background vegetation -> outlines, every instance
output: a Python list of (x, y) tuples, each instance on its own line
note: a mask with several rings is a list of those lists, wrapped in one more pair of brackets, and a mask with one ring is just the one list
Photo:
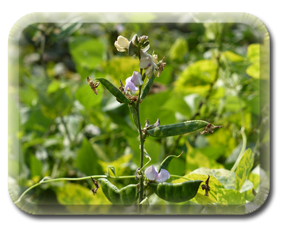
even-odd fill
[[(154, 165), (158, 165), (167, 155), (184, 153), (180, 158), (172, 161), (168, 169), (170, 173), (183, 176), (201, 167), (213, 169), (225, 168), (231, 170), (242, 148), (245, 139), (247, 148), (251, 148), (254, 156), (254, 164), (249, 179), (257, 190), (259, 183), (259, 145), (269, 141), (268, 118), (269, 104), (260, 106), (260, 94), (265, 95), (266, 91), (260, 91), (260, 82), (266, 80), (259, 77), (259, 49), (261, 41), (254, 30), (244, 24), (221, 23), (163, 24), (146, 23), (106, 24), (74, 23), (60, 24), (31, 24), (23, 31), (19, 43), (20, 50), (19, 73), (19, 91), (17, 97), (9, 97), (9, 112), (19, 114), (20, 129), (14, 129), (10, 124), (9, 135), (9, 175), (11, 196), (16, 199), (25, 189), (38, 182), (44, 177), (81, 177), (87, 175), (105, 174), (107, 165), (113, 165), (116, 169), (117, 175), (132, 175), (139, 166), (140, 159), (138, 134), (127, 106), (119, 103), (101, 85), (98, 89), (98, 95), (94, 94), (87, 83), (86, 78), (105, 77), (118, 87), (120, 78), (123, 83), (130, 76), (134, 70), (139, 71), (139, 61), (116, 51), (113, 45), (119, 34), (129, 39), (135, 34), (149, 36), (151, 46), (150, 50), (155, 50), (160, 59), (164, 56), (167, 64), (160, 77), (156, 79), (149, 96), (141, 103), (140, 110), (142, 123), (148, 118), (152, 125), (159, 118), (162, 125), (188, 120), (201, 119), (223, 127), (211, 135), (192, 134), (161, 139), (147, 138), (145, 147)], [(25, 199), (32, 204), (52, 204), (72, 212), (68, 205), (95, 205), (111, 204), (104, 196), (100, 189), (94, 197), (91, 192), (92, 182), (90, 181), (54, 182), (41, 185), (29, 192)], [(133, 179), (112, 180), (119, 188), (130, 183), (138, 183)], [(251, 190), (241, 194), (248, 201), (253, 200), (254, 196)], [(16, 87), (17, 79), (9, 77), (10, 92)], [(15, 149), (14, 141), (20, 141), (19, 149)], [(159, 202), (153, 198), (152, 204), (168, 204)]]

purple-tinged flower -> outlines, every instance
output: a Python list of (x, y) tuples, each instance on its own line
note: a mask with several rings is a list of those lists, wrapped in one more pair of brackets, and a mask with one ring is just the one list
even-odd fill
[(158, 172), (154, 166), (153, 165), (149, 167), (145, 170), (145, 175), (149, 180), (159, 182), (157, 183), (161, 183), (164, 182), (170, 178), (170, 175), (168, 171), (164, 169), (161, 169), (160, 173), (158, 173)]
[(135, 71), (134, 71), (132, 76), (127, 78), (126, 81), (125, 89), (124, 90), (125, 92), (129, 89), (132, 94), (134, 94), (139, 89), (138, 86), (141, 86), (143, 83), (142, 79), (142, 75), (139, 72)]
[(145, 69), (145, 72), (148, 78), (151, 78), (153, 73), (155, 74), (157, 67), (158, 60), (158, 56), (155, 54), (152, 55), (152, 56), (145, 52), (143, 52), (142, 50), (140, 51), (141, 57), (139, 65), (140, 68)]

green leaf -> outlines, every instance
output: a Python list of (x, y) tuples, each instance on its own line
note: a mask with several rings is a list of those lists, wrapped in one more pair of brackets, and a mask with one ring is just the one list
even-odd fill
[(251, 64), (246, 70), (246, 73), (250, 76), (254, 78), (259, 79), (260, 77), (260, 44), (252, 44), (248, 46), (247, 55), (248, 59)]
[(85, 137), (84, 139), (81, 147), (78, 151), (76, 160), (76, 164), (77, 168), (87, 175), (98, 175), (103, 173), (102, 169), (99, 163), (98, 162), (98, 158), (91, 145), (87, 139)]
[(154, 137), (166, 137), (170, 136), (179, 135), (187, 133), (193, 132), (202, 128), (205, 128), (209, 122), (198, 120), (195, 121), (188, 121), (180, 123), (165, 125), (159, 126), (149, 130), (147, 130), (147, 134)]
[(61, 83), (57, 80), (53, 80), (49, 85), (47, 89), (47, 93), (53, 93), (57, 91), (60, 87)]
[(247, 56), (249, 60), (251, 63), (258, 62), (259, 62), (260, 58), (260, 44), (252, 44), (248, 46), (247, 52)]
[(69, 41), (69, 48), (72, 58), (75, 63), (77, 72), (80, 74), (83, 79), (90, 75), (93, 70), (99, 65), (103, 62), (104, 46), (104, 44), (99, 40), (95, 38), (85, 37), (72, 37)]
[(223, 205), (239, 205), (247, 203), (243, 195), (239, 192), (235, 190), (227, 189), (219, 189), (217, 195), (218, 200), (218, 204)]
[(142, 90), (141, 97), (140, 95), (141, 100), (145, 99), (149, 92), (153, 84), (155, 79), (155, 76), (154, 73), (150, 79), (147, 78), (147, 81), (144, 88)]
[[(202, 167), (191, 172), (191, 174), (198, 174), (209, 175), (216, 178), (224, 187), (226, 189), (235, 189), (235, 184), (236, 180), (235, 173), (231, 171), (224, 169), (211, 169)], [(237, 191), (244, 192), (252, 188), (252, 183), (248, 180), (246, 180), (244, 184), (242, 189)]]
[(30, 166), (31, 176), (33, 177), (37, 176), (41, 176), (42, 171), (43, 167), (43, 163), (39, 160), (37, 159), (35, 155), (31, 154), (30, 157)]
[(103, 78), (96, 78), (96, 80), (99, 80), (101, 84), (105, 86), (109, 91), (110, 92), (120, 101), (124, 103), (129, 104), (129, 102), (130, 102), (120, 90), (107, 80)]
[(125, 57), (115, 57), (107, 61), (103, 62), (102, 66), (104, 74), (106, 74), (113, 84), (118, 85), (120, 84), (119, 80), (121, 80), (125, 85), (125, 81), (128, 77), (132, 76), (133, 72), (139, 65), (139, 58), (135, 59), (131, 57), (123, 56)]
[(178, 95), (174, 95), (170, 98), (169, 98), (163, 106), (162, 108), (166, 110), (171, 110), (171, 111), (176, 113), (177, 112), (181, 114), (185, 117), (187, 118), (191, 117), (192, 113), (190, 108), (183, 98), (184, 97), (176, 96)]
[(177, 60), (182, 61), (184, 56), (188, 51), (188, 48), (186, 40), (182, 38), (177, 38), (174, 43), (171, 47), (169, 53), (170, 58), (173, 60)]
[(235, 173), (236, 174), (235, 189), (238, 191), (240, 191), (246, 179), (247, 179), (252, 167), (254, 162), (254, 158), (253, 153), (251, 150), (252, 149), (247, 149), (244, 153), (240, 161)]
[(235, 52), (228, 51), (223, 52), (222, 54), (225, 58), (230, 60), (232, 62), (240, 62), (244, 60), (244, 59), (243, 57), (239, 55), (234, 53)]
[[(103, 193), (101, 188), (97, 188), (97, 192), (94, 196), (90, 188), (87, 188), (82, 186), (78, 184), (69, 183), (65, 183), (64, 185), (56, 189), (56, 196), (58, 201), (61, 205), (65, 205), (68, 210), (73, 210), (71, 206), (78, 205), (90, 205), (88, 206), (92, 207), (95, 205), (110, 205), (111, 203), (105, 196)], [(69, 204), (70, 208), (68, 208)], [(77, 211), (78, 213), (78, 209), (76, 209)]]
[(245, 105), (244, 101), (236, 96), (227, 96), (225, 102), (225, 109), (228, 111), (235, 112), (239, 112)]
[[(209, 183), (210, 189), (209, 194), (208, 196), (204, 196), (205, 192), (200, 185), (198, 191), (196, 195), (191, 201), (196, 203), (199, 204), (205, 205), (208, 204), (218, 203), (217, 194), (219, 189), (223, 189), (224, 188), (223, 186), (215, 177), (211, 176), (210, 177)], [(204, 183), (208, 177), (208, 175), (195, 174), (191, 173), (186, 175), (185, 174), (184, 178), (180, 178), (172, 181), (171, 183), (181, 183), (185, 181), (187, 181), (187, 179), (194, 180), (202, 180)]]
[(197, 169), (201, 167), (205, 167), (213, 169), (216, 169), (223, 168), (223, 165), (216, 162), (215, 160), (211, 159), (210, 159), (205, 155), (198, 149), (192, 149), (194, 148), (190, 146), (188, 142), (186, 142), (187, 149), (186, 160), (186, 173), (188, 173)]
[[(118, 176), (123, 175), (123, 174), (125, 170), (129, 165), (128, 163), (129, 163), (133, 156), (132, 154), (126, 154), (128, 155), (124, 155), (115, 160), (111, 162), (106, 162), (99, 160), (98, 161), (98, 162), (101, 166), (103, 168), (103, 172), (106, 173), (108, 173), (108, 168), (110, 168), (112, 172), (113, 172), (115, 176)], [(117, 169), (114, 169), (115, 168)]]
[(213, 82), (214, 79), (216, 75), (217, 67), (216, 63), (212, 60), (200, 60), (195, 62), (186, 68), (184, 70), (176, 80), (174, 90), (178, 93), (185, 95), (189, 94), (190, 93), (197, 93), (201, 95), (205, 95), (208, 91), (210, 87), (210, 83)]
[(102, 102), (103, 92), (103, 87), (99, 87), (101, 88), (97, 89), (98, 93), (96, 96), (94, 92), (93, 92), (89, 85), (82, 85), (76, 92), (75, 96), (78, 101), (87, 109), (89, 109), (101, 103)]
[(260, 77), (260, 63), (258, 62), (256, 62), (252, 64), (246, 69), (246, 73), (250, 76), (256, 79), (259, 79)]
[(179, 158), (183, 153), (182, 151), (181, 154), (176, 156), (177, 155), (171, 155), (165, 158), (160, 165), (160, 167), (158, 171), (159, 172), (162, 170), (160, 169), (164, 169), (166, 170), (169, 164), (173, 158)]

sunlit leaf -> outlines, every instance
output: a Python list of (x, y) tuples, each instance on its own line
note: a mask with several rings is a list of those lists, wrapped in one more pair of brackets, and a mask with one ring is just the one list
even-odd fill
[(252, 152), (251, 149), (247, 149), (243, 155), (238, 165), (235, 173), (236, 173), (235, 189), (238, 191), (240, 191), (246, 179), (247, 179), (254, 162), (254, 157)]

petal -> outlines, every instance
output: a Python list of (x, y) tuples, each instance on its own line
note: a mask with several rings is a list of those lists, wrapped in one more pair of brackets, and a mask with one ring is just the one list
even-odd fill
[(151, 61), (150, 57), (144, 57), (146, 58), (141, 58), (140, 60), (139, 67), (143, 69), (144, 69), (150, 66), (151, 65)]
[(153, 74), (154, 70), (154, 66), (151, 66), (147, 68), (146, 67), (145, 72), (148, 78), (151, 78)]
[(114, 44), (117, 50), (117, 51), (121, 52), (125, 52), (127, 50), (123, 48), (118, 44), (118, 43), (116, 40)]
[(161, 170), (157, 177), (156, 178), (156, 182), (160, 183), (164, 182), (170, 178), (170, 175), (168, 171), (164, 169), (161, 169)]
[(126, 79), (126, 83), (124, 91), (126, 92), (128, 88), (130, 89), (132, 93), (138, 90), (138, 86), (137, 88), (131, 81), (131, 77), (130, 77)]
[(156, 178), (158, 175), (158, 173), (155, 167), (153, 165), (149, 167), (145, 170), (145, 175), (148, 179), (153, 181), (157, 179)]
[(147, 52), (143, 52), (141, 49), (140, 52), (141, 58), (142, 58), (150, 57), (151, 59), (151, 54), (150, 56)]
[(124, 37), (122, 36), (118, 36), (117, 41), (120, 47), (121, 46), (123, 48), (127, 49), (129, 45), (129, 41)]
[(131, 78), (131, 82), (135, 84), (137, 86), (141, 86), (143, 84), (142, 77), (142, 76), (139, 72), (135, 71), (134, 71), (132, 76)]

